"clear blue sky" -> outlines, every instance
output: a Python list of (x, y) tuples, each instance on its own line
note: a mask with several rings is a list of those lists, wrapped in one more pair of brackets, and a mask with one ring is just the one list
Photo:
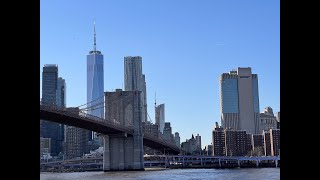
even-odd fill
[(171, 122), (172, 132), (180, 132), (181, 142), (198, 133), (202, 136), (202, 147), (212, 142), (211, 132), (216, 121), (220, 123), (220, 95), (219, 78), (222, 73), (227, 72), (238, 67), (251, 67), (253, 73), (258, 74), (259, 82), (260, 112), (264, 107), (271, 106), (275, 112), (280, 111), (280, 0), (153, 0), (92, 0), (88, 1), (68, 0), (40, 0), (40, 90), (43, 64), (57, 64), (59, 68), (59, 76), (67, 80), (67, 106), (77, 106), (86, 102), (86, 56), (93, 47), (93, 22), (96, 21), (97, 47), (104, 55), (104, 83), (105, 91), (111, 91), (122, 87), (124, 76), (124, 56), (142, 56), (143, 72), (146, 76), (148, 112), (154, 123), (154, 111), (155, 91), (157, 95), (157, 104), (165, 103), (165, 117), (167, 122)]

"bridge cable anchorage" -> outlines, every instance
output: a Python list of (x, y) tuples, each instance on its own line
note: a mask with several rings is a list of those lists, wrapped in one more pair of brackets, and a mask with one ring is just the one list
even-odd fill
[(76, 106), (79, 108), (80, 107), (88, 104), (98, 100), (104, 97), (105, 95), (102, 96), (96, 99), (86, 103), (87, 104), (83, 104), (79, 106)]

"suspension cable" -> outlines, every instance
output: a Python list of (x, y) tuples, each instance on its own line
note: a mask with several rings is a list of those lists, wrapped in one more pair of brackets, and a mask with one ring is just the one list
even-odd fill
[(102, 99), (100, 98), (104, 97), (104, 95), (96, 99), (86, 103), (87, 104), (84, 104), (76, 107), (80, 108), (78, 107), (80, 107), (88, 104), (98, 100), (98, 99)]

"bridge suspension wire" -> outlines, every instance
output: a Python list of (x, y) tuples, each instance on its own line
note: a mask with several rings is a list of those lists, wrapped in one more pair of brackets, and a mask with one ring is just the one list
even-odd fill
[(83, 112), (83, 110), (86, 111), (90, 110), (90, 111), (98, 109), (105, 108), (107, 106), (100, 106), (102, 107), (90, 108), (86, 109), (82, 109)]
[(97, 106), (105, 104), (103, 103), (105, 102), (101, 102), (99, 103), (98, 103), (88, 107), (82, 108), (79, 110), (83, 110), (90, 109)]
[(149, 118), (151, 123), (153, 123), (153, 122), (148, 113), (147, 111), (147, 115)]
[(82, 106), (84, 106), (88, 104), (98, 100), (104, 97), (104, 95), (96, 99), (86, 103), (79, 106), (76, 107), (78, 108)]

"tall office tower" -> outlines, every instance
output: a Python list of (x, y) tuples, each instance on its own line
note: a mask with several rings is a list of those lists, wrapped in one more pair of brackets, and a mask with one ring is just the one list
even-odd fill
[(263, 113), (260, 113), (259, 131), (259, 134), (262, 134), (264, 129), (265, 131), (266, 129), (266, 131), (270, 129), (277, 129), (277, 122), (276, 118), (273, 113), (273, 111), (271, 107), (267, 107), (265, 108)]
[(66, 107), (66, 86), (65, 79), (64, 79), (60, 77), (59, 76), (57, 83), (57, 105), (62, 107)]
[(42, 100), (41, 100), (43, 104), (56, 104), (57, 98), (57, 93), (58, 75), (58, 66), (56, 65), (50, 64), (46, 64), (45, 66), (44, 64), (42, 75)]
[(165, 104), (161, 104), (157, 106), (155, 106), (155, 121), (157, 122), (154, 122), (158, 125), (159, 129), (159, 130), (162, 134), (164, 129), (165, 123)]
[(145, 74), (142, 74), (142, 86), (143, 98), (143, 102), (142, 100), (143, 104), (143, 113), (145, 114), (143, 114), (145, 117), (145, 121), (149, 120), (148, 119), (147, 110), (147, 96), (146, 87), (146, 83)]
[[(66, 107), (66, 86), (65, 79), (64, 79), (61, 77), (59, 77), (57, 83), (57, 103), (56, 101), (57, 106), (62, 107)], [(63, 145), (65, 138), (65, 127), (67, 127), (63, 124), (59, 124), (58, 136), (59, 146), (61, 146), (62, 152), (66, 153), (64, 151)]]
[(175, 133), (174, 137), (176, 146), (180, 147), (180, 137), (178, 132), (175, 132)]
[(212, 143), (211, 145), (206, 145), (204, 151), (204, 155), (208, 156), (212, 156), (213, 152), (212, 151), (213, 147)]
[(269, 130), (270, 134), (270, 140), (271, 152), (271, 156), (276, 156), (280, 155), (280, 129), (271, 129)]
[(280, 129), (280, 110), (277, 114), (277, 129)]
[(271, 154), (271, 142), (270, 135), (270, 131), (263, 131), (264, 143), (264, 155), (266, 156), (270, 156)]
[(94, 50), (89, 52), (89, 55), (87, 55), (87, 90), (88, 114), (102, 118), (104, 118), (104, 110), (103, 106), (104, 98), (104, 77), (103, 60), (103, 56), (100, 51), (96, 51), (96, 36), (95, 25), (94, 28)]
[[(44, 65), (42, 75), (42, 104), (49, 105), (57, 105), (58, 83), (58, 67), (57, 65), (47, 64), (48, 65)], [(57, 156), (62, 150), (61, 129), (61, 128), (60, 124), (47, 121), (40, 121), (40, 137), (47, 138), (51, 138), (51, 147), (50, 152), (52, 156)]]
[[(102, 118), (104, 118), (104, 75), (103, 60), (103, 56), (100, 51), (96, 51), (96, 35), (95, 24), (94, 27), (94, 49), (88, 53), (87, 57), (87, 108), (88, 114)], [(92, 133), (88, 133), (89, 138), (91, 139), (93, 137), (90, 137)], [(100, 138), (99, 142), (102, 143), (102, 139)]]
[(166, 122), (163, 130), (163, 134), (162, 136), (163, 140), (168, 142), (171, 143), (175, 144), (174, 136), (172, 134), (172, 128), (170, 124), (170, 122)]
[(212, 132), (212, 155), (215, 156), (221, 156), (225, 155), (225, 136), (223, 128), (220, 125), (220, 128), (217, 121), (214, 130)]
[(201, 150), (202, 149), (201, 144), (201, 137), (198, 133), (196, 137), (195, 136), (196, 140), (196, 145), (198, 150)]
[(144, 122), (147, 120), (146, 103), (146, 90), (145, 86), (146, 86), (145, 80), (145, 76), (143, 76), (142, 71), (142, 57), (138, 56), (128, 56), (124, 57), (124, 75), (125, 87), (125, 91), (133, 91), (135, 90), (142, 91), (141, 98), (141, 102), (142, 102), (141, 106), (142, 112), (142, 122)]
[(220, 78), (221, 90), (221, 122), (224, 129), (228, 128), (232, 128), (234, 130), (246, 130), (247, 133), (252, 134), (259, 134), (259, 114), (260, 116), (259, 107), (258, 84), (258, 78), (257, 74), (251, 74), (251, 67), (245, 68), (241, 68), (239, 67), (237, 71), (234, 70), (229, 73), (223, 73)]

